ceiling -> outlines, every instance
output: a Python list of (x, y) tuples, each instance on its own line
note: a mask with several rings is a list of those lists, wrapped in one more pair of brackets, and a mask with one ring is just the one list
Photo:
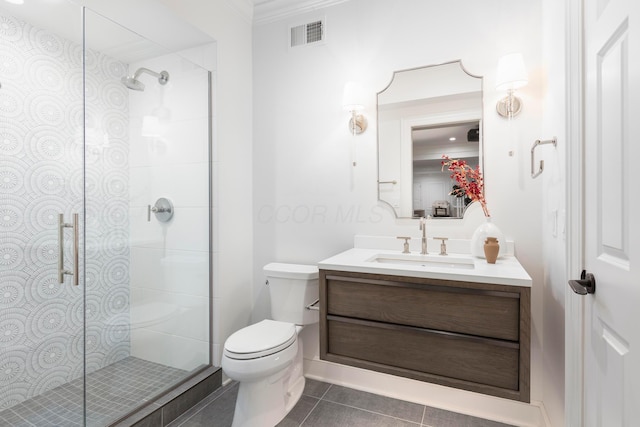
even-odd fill
[[(86, 28), (84, 41), (89, 49), (101, 52), (126, 63), (142, 60), (212, 42), (210, 37), (175, 16), (171, 11), (154, 0), (111, 0), (107, 1), (99, 0), (29, 0), (19, 6), (0, 0), (0, 13), (16, 17), (37, 27), (79, 44), (83, 42), (81, 6), (89, 7), (86, 13)], [(145, 31), (139, 34), (127, 29), (131, 24), (127, 20), (139, 20), (141, 16), (147, 16), (149, 8), (153, 8), (154, 19), (147, 24), (136, 26)], [(117, 16), (122, 26), (103, 16)], [(170, 33), (165, 30), (168, 26), (176, 29)], [(159, 44), (149, 41), (150, 37), (157, 40)]]
[(254, 6), (253, 19), (253, 24), (261, 24), (271, 22), (304, 13), (316, 10), (348, 1), (349, 0), (250, 0)]
[[(37, 27), (45, 29), (68, 39), (79, 42), (82, 34), (79, 7), (83, 4), (101, 13), (106, 13), (119, 8), (130, 11), (126, 16), (144, 16), (144, 8), (158, 0), (108, 0), (74, 0), (75, 4), (64, 0), (29, 0), (19, 7), (0, 0), (0, 10), (18, 17)], [(90, 40), (91, 48), (101, 51), (107, 51), (111, 55), (127, 62), (156, 54), (158, 47), (149, 45), (144, 47), (138, 45), (140, 37), (130, 32), (116, 29), (117, 25), (107, 20), (100, 21), (97, 17), (90, 27), (94, 30)], [(245, 5), (240, 9), (246, 12), (249, 19), (253, 8), (253, 23), (258, 25), (291, 17), (348, 1), (349, 0), (227, 0), (233, 3)], [(165, 46), (175, 50), (205, 43), (202, 38), (184, 24), (172, 22), (171, 25), (179, 27), (179, 31), (173, 32), (175, 36), (162, 41)], [(171, 16), (156, 17), (155, 21), (160, 20), (166, 28)], [(155, 3), (155, 8), (164, 12), (161, 6)], [(109, 37), (99, 37), (108, 33)], [(186, 40), (176, 40), (182, 37)]]

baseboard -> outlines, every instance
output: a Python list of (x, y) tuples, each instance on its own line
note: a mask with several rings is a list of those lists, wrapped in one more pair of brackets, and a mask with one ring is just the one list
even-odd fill
[(367, 392), (466, 414), (499, 422), (525, 427), (550, 427), (542, 402), (534, 402), (530, 404), (437, 385), (334, 363), (315, 359), (304, 359), (304, 372), (306, 377)]
[(551, 427), (552, 425), (549, 417), (546, 411), (546, 409), (544, 405), (544, 402), (540, 401), (536, 401), (531, 403), (534, 404), (539, 407), (544, 424), (542, 425), (546, 427)]

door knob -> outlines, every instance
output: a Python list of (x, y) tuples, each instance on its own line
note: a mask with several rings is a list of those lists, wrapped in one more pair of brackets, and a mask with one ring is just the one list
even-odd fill
[(581, 279), (577, 280), (569, 280), (569, 284), (574, 292), (580, 295), (592, 294), (595, 293), (596, 283), (594, 275), (583, 270), (581, 274)]

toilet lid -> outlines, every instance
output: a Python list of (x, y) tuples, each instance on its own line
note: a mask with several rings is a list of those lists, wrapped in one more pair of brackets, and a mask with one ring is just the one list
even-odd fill
[(225, 343), (224, 351), (227, 356), (233, 359), (251, 359), (265, 356), (276, 353), (290, 346), (296, 339), (296, 328), (294, 324), (290, 323), (275, 321), (267, 319), (239, 330), (230, 336)]

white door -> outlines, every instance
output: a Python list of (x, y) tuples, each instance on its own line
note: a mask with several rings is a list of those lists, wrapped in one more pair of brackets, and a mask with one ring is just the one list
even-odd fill
[(585, 0), (584, 64), (585, 68), (584, 129), (584, 268), (594, 275), (596, 283), (595, 293), (586, 295), (584, 302), (584, 396), (583, 421), (585, 426), (640, 426), (640, 192), (638, 188), (640, 178), (640, 98), (640, 0)]

